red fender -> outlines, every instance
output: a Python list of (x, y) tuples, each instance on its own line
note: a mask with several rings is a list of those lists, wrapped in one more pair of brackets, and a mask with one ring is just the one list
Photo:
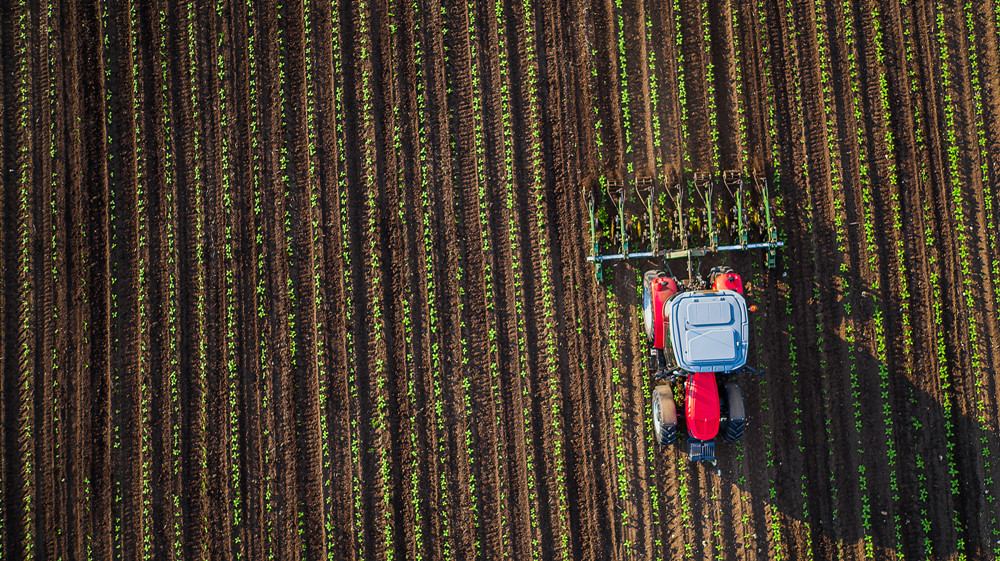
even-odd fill
[(720, 398), (715, 373), (709, 372), (699, 372), (690, 374), (686, 383), (685, 410), (685, 417), (688, 433), (694, 438), (701, 440), (711, 440), (717, 436), (720, 425)]
[(731, 271), (730, 272), (722, 273), (715, 276), (713, 284), (713, 290), (730, 290), (743, 295), (744, 293), (743, 283), (740, 274)]
[(665, 304), (672, 296), (676, 294), (679, 290), (676, 280), (672, 277), (666, 276), (660, 276), (651, 280), (651, 287), (654, 324), (654, 348), (659, 349), (664, 349), (665, 343), (665, 338), (667, 331), (666, 327), (668, 319), (664, 314)]

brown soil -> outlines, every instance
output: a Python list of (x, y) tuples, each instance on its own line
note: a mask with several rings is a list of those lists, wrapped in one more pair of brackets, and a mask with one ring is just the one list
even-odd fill
[[(987, 1), (965, 7), (898, 0), (788, 2), (675, 0), (317, 2), (201, 0), (192, 3), (47, 1), (6, 3), (0, 10), (0, 251), (0, 557), (14, 559), (544, 559), (996, 558), (1000, 553), (1000, 460), (998, 218), (1000, 214), (1000, 12)], [(635, 284), (651, 263), (622, 264), (595, 281), (584, 186), (656, 176), (658, 190), (700, 171), (715, 175), (717, 208), (733, 204), (719, 174), (732, 168), (769, 179), (774, 214), (786, 246), (772, 271), (755, 255), (729, 261), (753, 284), (753, 362), (767, 377), (743, 382), (751, 422), (743, 443), (718, 443), (719, 470), (688, 464), (683, 448), (654, 445), (649, 414), (650, 383)], [(673, 226), (673, 209), (659, 208), (660, 224)], [(717, 131), (718, 168), (713, 170), (712, 121)], [(764, 235), (755, 207), (752, 236)]]

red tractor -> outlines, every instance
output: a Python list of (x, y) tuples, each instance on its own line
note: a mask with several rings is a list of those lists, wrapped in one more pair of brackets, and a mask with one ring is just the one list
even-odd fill
[[(735, 227), (733, 244), (720, 245), (712, 199), (712, 178), (706, 174), (695, 174), (691, 182), (674, 185), (675, 192), (668, 193), (677, 206), (674, 233), (680, 237), (680, 249), (657, 250), (654, 184), (649, 179), (637, 182), (636, 191), (644, 209), (642, 221), (627, 221), (625, 189), (618, 183), (607, 190), (616, 215), (610, 236), (598, 235), (597, 218), (607, 213), (598, 208), (596, 194), (587, 195), (595, 253), (587, 259), (596, 264), (598, 280), (603, 279), (603, 266), (634, 260), (687, 260), (689, 279), (682, 281), (660, 270), (649, 270), (643, 275), (642, 308), (645, 331), (650, 344), (650, 368), (654, 382), (652, 397), (652, 423), (657, 442), (665, 446), (677, 442), (680, 426), (686, 431), (690, 461), (716, 464), (715, 443), (717, 439), (736, 441), (742, 438), (748, 423), (742, 391), (736, 380), (738, 374), (763, 374), (746, 364), (749, 352), (749, 315), (756, 308), (745, 303), (743, 278), (730, 267), (716, 266), (703, 278), (696, 274), (695, 261), (711, 254), (766, 249), (768, 267), (774, 267), (776, 250), (783, 246), (771, 221), (767, 183), (762, 178), (754, 177), (752, 192), (764, 207), (756, 216), (766, 219), (767, 242), (748, 243), (750, 226), (743, 211), (747, 197), (742, 177), (727, 171), (722, 178), (736, 205), (735, 221), (721, 220)], [(689, 217), (682, 205), (693, 194), (699, 194), (706, 205), (700, 223), (706, 225), (704, 246), (690, 247), (691, 234), (686, 227)], [(648, 231), (650, 251), (630, 252), (628, 241), (634, 231)], [(600, 255), (600, 239), (617, 239), (621, 253)], [(680, 389), (682, 399), (675, 399), (674, 388)]]
[[(652, 414), (655, 437), (658, 443), (668, 446), (676, 441), (681, 420), (686, 429), (690, 460), (715, 463), (715, 439), (721, 436), (725, 441), (736, 441), (743, 437), (747, 422), (742, 392), (734, 377), (743, 372), (760, 373), (746, 365), (749, 346), (748, 322), (750, 310), (743, 296), (742, 277), (730, 268), (716, 267), (704, 283), (680, 283), (673, 277), (661, 271), (647, 271), (644, 276), (642, 305), (646, 333), (651, 346), (651, 368), (655, 385), (652, 394)], [(681, 417), (674, 396), (674, 382), (682, 380)]]

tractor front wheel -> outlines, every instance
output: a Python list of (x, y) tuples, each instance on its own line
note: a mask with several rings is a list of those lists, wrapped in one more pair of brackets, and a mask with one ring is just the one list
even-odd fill
[(654, 388), (652, 398), (652, 412), (655, 437), (658, 443), (665, 446), (674, 443), (677, 438), (677, 412), (672, 390), (668, 383), (659, 383)]
[(651, 287), (652, 281), (661, 275), (662, 271), (653, 270), (645, 272), (643, 277), (642, 306), (644, 324), (645, 332), (649, 341), (653, 343), (655, 334), (654, 325), (654, 320), (655, 316), (653, 308), (653, 297)]

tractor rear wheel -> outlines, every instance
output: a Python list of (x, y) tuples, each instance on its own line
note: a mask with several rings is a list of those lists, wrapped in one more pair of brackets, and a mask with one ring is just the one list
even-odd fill
[(645, 332), (649, 341), (653, 342), (655, 334), (654, 323), (653, 299), (651, 289), (651, 281), (655, 279), (663, 273), (660, 271), (655, 270), (645, 271), (643, 276), (642, 305), (643, 316)]
[(652, 398), (652, 410), (654, 430), (654, 434), (658, 443), (665, 446), (674, 443), (677, 438), (677, 412), (672, 390), (668, 383), (659, 383), (654, 388)]
[(741, 388), (734, 382), (730, 382), (725, 385), (725, 389), (727, 408), (727, 422), (725, 427), (724, 436), (725, 440), (733, 442), (740, 440), (744, 435), (746, 428), (746, 422), (744, 402)]

